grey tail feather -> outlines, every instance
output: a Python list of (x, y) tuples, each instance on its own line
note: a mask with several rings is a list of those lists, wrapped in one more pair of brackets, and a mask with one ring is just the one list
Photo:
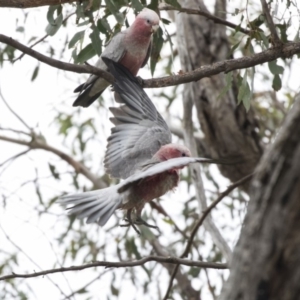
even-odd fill
[(68, 208), (70, 214), (74, 214), (77, 218), (82, 219), (87, 218), (86, 223), (91, 223), (95, 222), (101, 226), (105, 225), (116, 209), (120, 207), (122, 201), (120, 195), (117, 191), (115, 187), (107, 188), (90, 192), (74, 194), (64, 196), (60, 198), (59, 203)]
[(101, 94), (102, 94), (104, 90), (103, 90), (96, 94), (92, 96), (89, 96), (89, 93), (92, 88), (93, 85), (91, 84), (82, 92), (83, 85), (81, 85), (74, 90), (74, 92), (81, 92), (76, 99), (73, 104), (73, 107), (79, 106), (86, 107), (90, 106), (94, 101), (98, 99)]

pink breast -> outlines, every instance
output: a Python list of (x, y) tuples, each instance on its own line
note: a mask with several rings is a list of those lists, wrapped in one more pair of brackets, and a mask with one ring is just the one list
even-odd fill
[(135, 76), (136, 76), (144, 61), (145, 57), (145, 55), (141, 56), (134, 56), (127, 52), (124, 56), (120, 62), (123, 65), (128, 69), (129, 69), (131, 73)]

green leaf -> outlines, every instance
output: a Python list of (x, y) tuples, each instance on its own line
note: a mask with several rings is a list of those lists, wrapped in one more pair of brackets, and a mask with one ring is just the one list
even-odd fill
[(19, 32), (24, 32), (24, 27), (22, 26), (18, 26), (20, 27), (17, 27), (16, 31)]
[(92, 44), (91, 43), (86, 46), (86, 47), (82, 49), (80, 53), (78, 54), (76, 63), (83, 63), (91, 58), (96, 55), (96, 53)]
[(286, 43), (288, 42), (287, 31), (289, 28), (288, 24), (289, 22), (288, 23), (284, 22), (284, 24), (275, 24), (277, 25), (275, 26), (279, 28), (282, 42)]
[(158, 7), (158, 0), (151, 0), (150, 4), (147, 6), (149, 9), (156, 10)]
[(150, 64), (150, 68), (152, 76), (153, 76), (157, 62), (158, 62), (160, 56), (160, 52), (162, 48), (164, 40), (163, 39), (163, 32), (161, 28), (159, 28), (157, 32), (154, 35), (153, 40), (153, 44), (151, 54)]
[(78, 41), (82, 41), (84, 37), (85, 31), (83, 30), (84, 31), (80, 31), (76, 33), (75, 34), (70, 41), (68, 47), (69, 49), (74, 47), (75, 45)]
[(239, 87), (238, 98), (238, 104), (240, 104), (242, 102), (247, 111), (249, 110), (250, 106), (251, 93), (249, 85), (247, 81), (247, 72), (246, 70), (243, 78)]
[(36, 78), (38, 74), (39, 70), (39, 65), (37, 65), (34, 70), (31, 78), (31, 81), (34, 81)]
[(271, 73), (275, 75), (282, 74), (283, 74), (284, 68), (281, 66), (276, 64), (276, 60), (270, 62), (268, 62), (269, 70), (270, 68)]
[(131, 3), (133, 8), (138, 12), (142, 10), (143, 8), (143, 6), (139, 0), (132, 0)]
[(168, 25), (172, 22), (168, 20), (169, 19), (161, 18), (161, 20), (164, 24)]
[(49, 163), (48, 164), (49, 168), (52, 175), (55, 179), (60, 179), (60, 175), (59, 174), (56, 170), (56, 167), (53, 165)]
[(217, 98), (217, 100), (219, 99), (226, 94), (229, 89), (231, 88), (233, 79), (232, 72), (228, 72), (230, 73), (225, 74), (225, 80), (226, 84), (225, 86), (220, 93)]
[(279, 91), (281, 89), (282, 85), (281, 79), (279, 75), (277, 74), (275, 75), (274, 76), (272, 86), (275, 91)]
[(111, 34), (111, 30), (112, 31), (108, 22), (106, 18), (101, 18), (103, 19), (99, 19), (97, 23), (97, 27), (99, 31), (107, 36), (108, 36), (110, 32)]
[(269, 40), (268, 39), (264, 33), (260, 31), (259, 33), (258, 31), (258, 33), (260, 40), (262, 40), (265, 47), (268, 48), (269, 44)]
[(92, 40), (92, 45), (97, 55), (100, 56), (102, 52), (102, 42), (100, 38), (100, 33), (97, 27), (95, 26), (93, 26), (93, 30), (91, 34), (90, 33), (91, 42)]
[[(230, 57), (232, 55), (235, 50), (236, 50), (239, 45), (240, 45), (241, 41), (240, 41), (234, 45), (231, 49), (229, 55)], [(248, 37), (247, 41), (248, 43), (248, 39), (249, 39)], [(247, 43), (246, 44), (247, 46)]]
[(165, 0), (166, 3), (171, 5), (176, 8), (181, 8), (181, 6), (178, 2), (177, 0)]
[[(58, 31), (62, 24), (63, 20), (62, 10), (62, 6), (60, 5), (55, 5), (53, 6), (49, 6), (49, 8), (47, 14), (47, 19), (49, 23), (46, 28), (46, 33), (51, 36), (56, 35), (54, 34)], [(55, 19), (54, 15), (56, 11), (57, 16)]]

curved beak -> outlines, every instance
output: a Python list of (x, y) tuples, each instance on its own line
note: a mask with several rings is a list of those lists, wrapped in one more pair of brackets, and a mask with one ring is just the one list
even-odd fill
[(156, 25), (152, 25), (152, 27), (151, 32), (154, 33), (158, 30), (159, 26), (158, 24)]

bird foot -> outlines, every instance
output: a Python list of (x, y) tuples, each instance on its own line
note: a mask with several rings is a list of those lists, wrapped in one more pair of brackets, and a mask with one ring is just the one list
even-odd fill
[(137, 217), (137, 218), (134, 223), (137, 225), (142, 225), (146, 226), (150, 228), (153, 228), (158, 230), (159, 229), (158, 226), (152, 225), (148, 223), (140, 217)]
[(135, 231), (140, 235), (141, 234), (139, 230), (137, 229), (136, 225), (143, 225), (147, 227), (159, 230), (159, 227), (154, 225), (152, 225), (148, 223), (140, 217), (137, 218), (137, 219), (133, 221), (130, 217), (130, 219), (126, 218), (124, 220), (128, 223), (124, 224), (121, 224), (120, 227), (127, 227), (132, 226)]
[(124, 221), (128, 223), (124, 224), (121, 224), (120, 227), (127, 227), (132, 226), (133, 228), (137, 233), (138, 235), (142, 234), (140, 232), (135, 225), (135, 221), (134, 223), (131, 219), (126, 218), (123, 220), (126, 220)]

